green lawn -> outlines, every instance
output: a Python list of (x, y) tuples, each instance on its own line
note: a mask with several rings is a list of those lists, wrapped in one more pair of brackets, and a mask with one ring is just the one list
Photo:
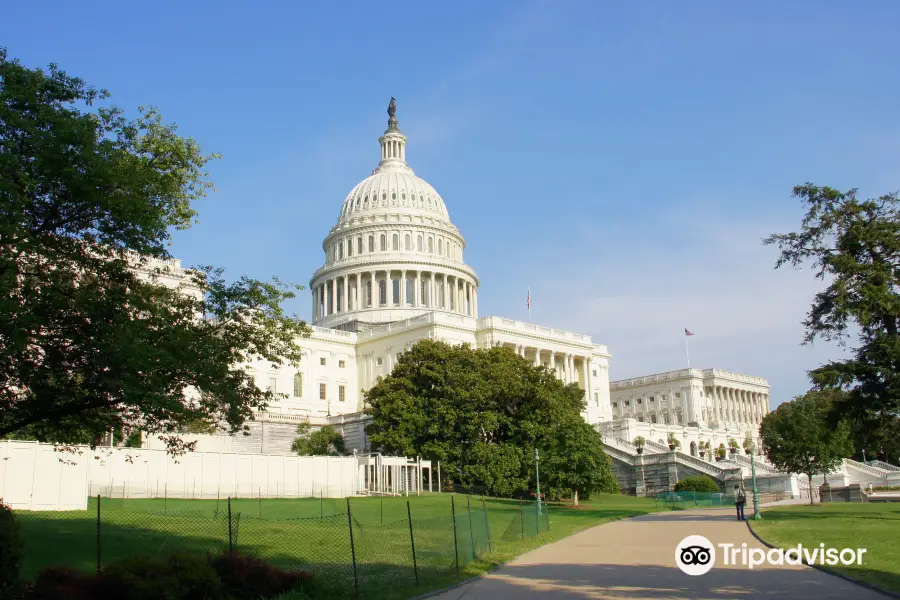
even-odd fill
[(761, 538), (774, 545), (785, 548), (802, 544), (809, 547), (815, 547), (822, 543), (827, 547), (844, 548), (867, 548), (861, 566), (838, 566), (829, 568), (853, 578), (865, 581), (895, 592), (900, 592), (900, 511), (900, 503), (838, 503), (826, 504), (787, 506), (769, 509), (762, 511), (763, 520), (751, 522), (752, 527)]
[[(478, 574), (527, 551), (599, 523), (661, 510), (653, 500), (603, 494), (577, 508), (551, 504), (539, 519), (534, 504), (461, 495), (454, 496), (456, 516), (455, 545), (450, 494), (428, 494), (420, 497), (354, 498), (350, 500), (354, 542), (351, 549), (346, 500), (292, 499), (232, 500), (231, 538), (238, 550), (254, 553), (286, 568), (306, 568), (318, 573), (316, 598), (346, 598), (355, 585), (351, 553), (355, 550), (361, 599), (404, 599)], [(137, 554), (156, 555), (178, 550), (202, 553), (222, 551), (229, 543), (227, 500), (102, 500), (100, 506), (100, 559), (103, 564), (118, 557)], [(84, 570), (95, 570), (98, 561), (97, 500), (91, 499), (87, 512), (17, 512), (26, 541), (25, 577), (30, 577), (47, 565), (65, 565)], [(415, 582), (406, 500), (412, 517), (419, 582)]]

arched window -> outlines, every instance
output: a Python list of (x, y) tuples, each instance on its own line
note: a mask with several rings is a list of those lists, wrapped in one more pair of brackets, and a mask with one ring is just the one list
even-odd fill
[(413, 249), (411, 247), (411, 237), (408, 233), (405, 236), (405, 250), (409, 251), (409, 250)]
[(415, 280), (412, 278), (407, 278), (405, 287), (406, 291), (406, 304), (411, 305), (414, 303), (414, 290)]
[(375, 251), (375, 247), (374, 236), (369, 236), (368, 241), (368, 250), (370, 253)]
[(428, 252), (432, 254), (434, 253), (434, 239), (432, 238), (428, 238)]
[(368, 281), (366, 284), (365, 293), (365, 300), (368, 307), (371, 307), (373, 302), (372, 293), (372, 281)]
[(444, 240), (440, 239), (438, 241), (438, 253), (439, 255), (443, 255), (443, 241)]
[(418, 252), (422, 252), (423, 250), (423, 243), (422, 236), (417, 236), (417, 248), (416, 248)]
[(348, 257), (353, 255), (353, 242), (352, 238), (348, 238), (347, 241), (347, 251)]
[(383, 234), (380, 237), (380, 250), (382, 251), (386, 251), (387, 249), (386, 240), (386, 236), (387, 235)]
[(293, 382), (293, 396), (296, 398), (302, 398), (303, 392), (303, 379), (302, 374), (298, 372), (295, 374)]
[(387, 304), (386, 287), (386, 282), (382, 280), (379, 283), (379, 304), (383, 306)]
[(401, 283), (400, 279), (392, 279), (392, 302), (395, 306), (400, 304), (400, 283)]
[(357, 240), (357, 253), (362, 255), (363, 251), (363, 241), (362, 237), (358, 237)]
[(395, 252), (399, 250), (399, 237), (397, 234), (393, 234), (392, 239), (392, 248)]
[(343, 242), (342, 242), (338, 244), (338, 259), (343, 259), (344, 255), (344, 246)]
[(427, 296), (427, 288), (426, 281), (424, 278), (420, 280), (420, 300), (421, 304), (425, 306), (429, 306), (429, 299)]

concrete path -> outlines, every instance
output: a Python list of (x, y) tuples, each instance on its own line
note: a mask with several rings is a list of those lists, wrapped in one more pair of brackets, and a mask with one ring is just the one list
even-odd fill
[(764, 548), (732, 514), (723, 510), (665, 512), (602, 525), (530, 552), (476, 581), (436, 596), (443, 600), (506, 600), (616, 598), (656, 600), (667, 599), (762, 599), (821, 600), (825, 599), (884, 600), (886, 596), (806, 566), (761, 566), (750, 570), (745, 567), (723, 566), (721, 557), (717, 556), (716, 566), (707, 575), (687, 576), (675, 565), (675, 550), (680, 541), (688, 535), (703, 535), (713, 543), (747, 544), (749, 548)]

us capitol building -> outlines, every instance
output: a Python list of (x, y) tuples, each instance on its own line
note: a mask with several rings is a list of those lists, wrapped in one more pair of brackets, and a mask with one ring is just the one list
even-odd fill
[(671, 431), (682, 441), (682, 452), (696, 456), (700, 440), (709, 441), (715, 447), (733, 437), (740, 443), (746, 435), (757, 436), (759, 422), (769, 409), (769, 387), (766, 379), (715, 369), (688, 369), (612, 382), (609, 377), (610, 351), (586, 335), (500, 317), (479, 315), (479, 276), (465, 261), (466, 240), (451, 220), (442, 196), (407, 165), (407, 139), (398, 126), (395, 100), (391, 98), (387, 128), (379, 139), (380, 161), (372, 173), (354, 187), (343, 201), (337, 221), (323, 240), (324, 263), (311, 277), (313, 336), (300, 340), (304, 355), (298, 368), (287, 366), (274, 369), (266, 361), (252, 364), (257, 384), (287, 396), (251, 422), (251, 435), (231, 438), (227, 449), (234, 452), (288, 453), (299, 422), (308, 421), (314, 426), (330, 424), (343, 432), (348, 449), (367, 452), (363, 391), (391, 372), (400, 354), (424, 338), (481, 348), (504, 346), (537, 365), (551, 369), (562, 381), (579, 385), (587, 403), (582, 415), (611, 441), (633, 440), (638, 434), (646, 437), (651, 448), (664, 443)]

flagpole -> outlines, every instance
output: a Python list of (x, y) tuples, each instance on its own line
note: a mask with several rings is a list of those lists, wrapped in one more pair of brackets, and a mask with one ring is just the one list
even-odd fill
[(688, 342), (688, 338), (689, 336), (685, 332), (684, 338), (685, 340), (686, 354), (688, 369), (690, 369), (689, 347)]
[(529, 285), (528, 292), (528, 320), (530, 324), (531, 322), (531, 312), (530, 291), (530, 287)]

